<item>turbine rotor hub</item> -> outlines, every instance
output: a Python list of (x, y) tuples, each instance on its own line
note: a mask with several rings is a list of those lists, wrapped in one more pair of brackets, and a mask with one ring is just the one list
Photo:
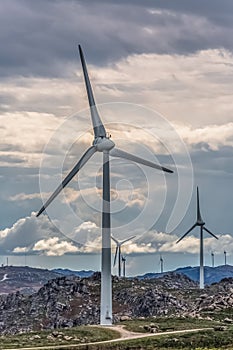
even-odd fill
[(198, 226), (204, 226), (205, 224), (205, 222), (201, 220), (198, 220), (197, 223)]
[(93, 142), (93, 146), (95, 146), (97, 151), (101, 152), (105, 151), (109, 151), (113, 148), (115, 147), (115, 143), (107, 137), (96, 137)]

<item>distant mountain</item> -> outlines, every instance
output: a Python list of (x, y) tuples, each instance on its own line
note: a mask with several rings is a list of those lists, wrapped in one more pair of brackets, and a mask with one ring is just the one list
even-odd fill
[[(38, 291), (44, 284), (53, 279), (64, 276), (66, 277), (73, 276), (81, 278), (90, 278), (95, 272), (91, 270), (72, 271), (74, 270), (58, 268), (53, 270), (42, 269), (23, 266), (5, 266), (0, 268), (0, 294), (7, 294), (19, 291), (23, 294), (27, 294), (30, 295)], [(179, 268), (174, 271), (171, 271), (163, 273), (148, 273), (141, 276), (137, 276), (138, 280), (165, 278), (174, 274), (183, 275), (195, 282), (199, 282), (199, 267), (193, 267), (189, 266), (187, 267)], [(209, 285), (213, 283), (217, 283), (225, 278), (233, 278), (233, 266), (229, 265), (224, 265), (222, 266), (218, 266), (214, 268), (205, 266), (205, 284)]]
[(53, 272), (58, 273), (65, 276), (77, 276), (83, 278), (89, 277), (93, 275), (95, 271), (89, 270), (88, 271), (84, 270), (79, 271), (75, 271), (68, 269), (57, 268), (57, 269), (50, 270)]
[[(217, 283), (221, 281), (221, 280), (225, 278), (229, 278), (233, 277), (233, 266), (229, 265), (223, 265), (212, 268), (214, 267), (205, 266), (204, 268), (205, 280), (205, 284), (209, 285), (213, 283)], [(139, 279), (146, 279), (157, 278), (162, 276), (166, 274), (174, 273), (181, 274), (185, 275), (194, 281), (198, 282), (199, 280), (199, 268), (198, 266), (194, 267), (189, 266), (187, 267), (179, 268), (173, 271), (169, 271), (164, 273), (147, 273), (141, 276), (138, 276)]]
[(76, 276), (82, 278), (89, 277), (93, 275), (94, 271), (88, 270), (90, 271), (74, 271), (67, 269), (62, 269), (60, 268), (52, 270), (38, 268), (34, 268), (26, 266), (4, 266), (0, 268), (0, 294), (6, 294), (15, 292), (19, 291), (24, 294), (32, 294), (36, 292), (45, 284), (50, 280), (63, 276)]
[(15, 292), (19, 291), (24, 294), (30, 294), (34, 293), (39, 290), (42, 286), (50, 280), (61, 276), (61, 274), (45, 269), (26, 267), (28, 266), (4, 266), (0, 268), (0, 294), (6, 294)]

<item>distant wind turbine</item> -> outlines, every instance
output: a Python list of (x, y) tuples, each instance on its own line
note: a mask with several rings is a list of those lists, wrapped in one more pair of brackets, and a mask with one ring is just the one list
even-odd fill
[(162, 255), (160, 255), (160, 272), (163, 273), (164, 271), (164, 261), (162, 257)]
[(227, 253), (224, 249), (224, 255), (225, 265), (227, 265)]
[(125, 243), (133, 239), (134, 238), (136, 237), (134, 236), (133, 236), (122, 241), (118, 241), (117, 239), (112, 236), (111, 235), (112, 240), (116, 243), (116, 249), (115, 253), (113, 266), (117, 265), (116, 264), (117, 256), (118, 254), (118, 276), (121, 277), (121, 246)]
[(103, 152), (103, 191), (102, 196), (103, 200), (102, 205), (102, 238), (101, 271), (101, 302), (100, 321), (101, 325), (112, 325), (112, 296), (111, 263), (111, 223), (110, 200), (110, 175), (109, 156), (126, 159), (155, 169), (170, 173), (174, 172), (152, 162), (126, 152), (115, 147), (115, 143), (109, 137), (102, 122), (96, 106), (92, 89), (83, 53), (80, 44), (79, 46), (79, 51), (84, 77), (89, 103), (94, 134), (94, 139), (91, 147), (87, 149), (81, 158), (74, 167), (41, 208), (37, 215), (38, 216), (41, 214), (68, 184), (79, 171), (89, 160), (96, 152)]
[(197, 186), (197, 219), (195, 224), (175, 243), (178, 243), (187, 235), (197, 226), (201, 227), (200, 228), (200, 289), (203, 289), (204, 287), (204, 253), (203, 230), (204, 230), (215, 238), (217, 239), (219, 238), (215, 235), (204, 226), (205, 224), (201, 216), (200, 210), (199, 199), (199, 191)]
[(214, 267), (214, 252), (212, 250), (211, 254), (212, 262), (212, 267)]
[(126, 256), (122, 256), (122, 260), (123, 270), (123, 277), (126, 277), (126, 268), (125, 270), (126, 266)]

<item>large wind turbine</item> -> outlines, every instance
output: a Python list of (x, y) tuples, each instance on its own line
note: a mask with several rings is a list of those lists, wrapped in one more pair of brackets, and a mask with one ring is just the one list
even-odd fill
[(122, 241), (118, 241), (117, 239), (112, 236), (111, 235), (112, 240), (116, 243), (116, 249), (115, 253), (113, 266), (117, 265), (116, 264), (117, 256), (118, 254), (118, 276), (121, 277), (121, 246), (125, 243), (129, 241), (134, 238), (136, 237), (134, 236), (133, 236)]
[(197, 219), (195, 224), (175, 243), (178, 243), (187, 235), (197, 226), (201, 227), (200, 228), (200, 289), (203, 289), (204, 287), (204, 254), (203, 235), (203, 230), (204, 230), (215, 238), (218, 239), (218, 237), (216, 236), (204, 226), (205, 224), (201, 216), (200, 210), (199, 199), (199, 191), (197, 186)]
[(112, 297), (111, 274), (111, 234), (110, 230), (111, 224), (110, 219), (110, 177), (109, 156), (111, 156), (125, 159), (160, 170), (165, 172), (172, 173), (173, 171), (149, 161), (133, 155), (119, 149), (115, 148), (115, 144), (108, 136), (99, 114), (96, 106), (92, 89), (88, 74), (84, 57), (80, 44), (79, 47), (79, 51), (84, 77), (89, 103), (94, 134), (94, 139), (91, 147), (87, 149), (81, 158), (45, 203), (37, 214), (38, 217), (57, 196), (87, 162), (96, 152), (103, 152), (103, 191), (102, 195), (103, 199), (102, 210), (102, 247), (101, 270), (101, 312), (100, 321), (101, 325), (112, 325)]

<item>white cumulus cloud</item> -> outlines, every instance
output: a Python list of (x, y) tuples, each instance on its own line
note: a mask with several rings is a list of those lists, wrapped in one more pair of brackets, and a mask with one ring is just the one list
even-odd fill
[(67, 253), (74, 253), (78, 252), (78, 248), (71, 243), (64, 240), (62, 241), (57, 237), (51, 237), (53, 238), (44, 239), (37, 242), (32, 249), (34, 251), (42, 251), (45, 255), (50, 256), (61, 256)]

